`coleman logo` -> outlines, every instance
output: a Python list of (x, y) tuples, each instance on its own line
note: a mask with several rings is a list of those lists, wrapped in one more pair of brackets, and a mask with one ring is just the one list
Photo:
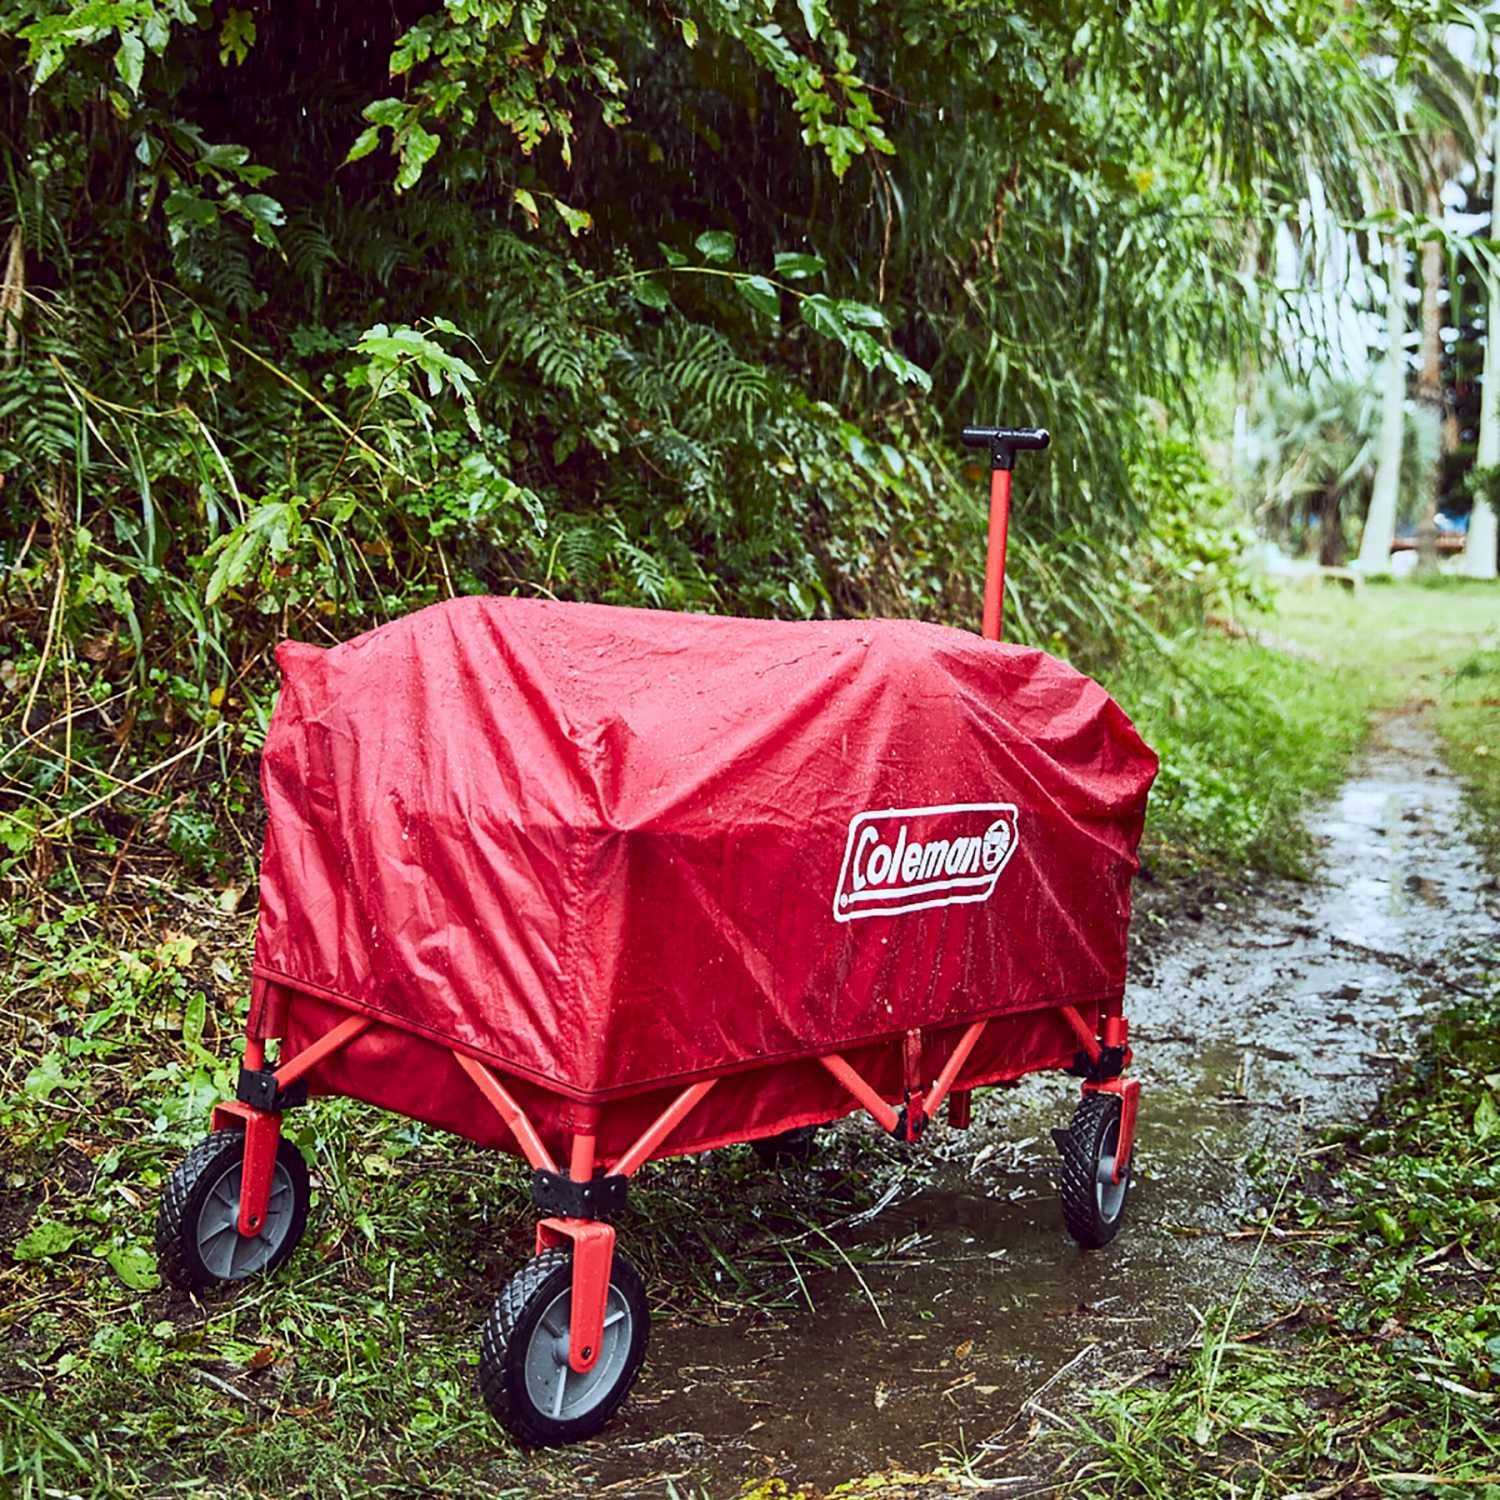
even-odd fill
[(835, 920), (845, 922), (864, 917), (888, 916), (942, 906), (988, 900), (1017, 843), (1017, 808), (1011, 804), (962, 804), (865, 812), (852, 817), (833, 907)]

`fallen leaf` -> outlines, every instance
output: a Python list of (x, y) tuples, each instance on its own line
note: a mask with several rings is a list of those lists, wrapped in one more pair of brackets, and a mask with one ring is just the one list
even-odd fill
[(106, 1258), (121, 1280), (133, 1290), (144, 1291), (155, 1290), (161, 1283), (156, 1268), (156, 1259), (152, 1251), (141, 1245), (114, 1248), (108, 1251)]
[(245, 1362), (245, 1369), (250, 1370), (260, 1370), (275, 1362), (278, 1357), (275, 1347), (267, 1345), (260, 1348)]
[(82, 1234), (81, 1229), (54, 1220), (40, 1222), (11, 1247), (11, 1256), (18, 1262), (34, 1261), (65, 1253)]

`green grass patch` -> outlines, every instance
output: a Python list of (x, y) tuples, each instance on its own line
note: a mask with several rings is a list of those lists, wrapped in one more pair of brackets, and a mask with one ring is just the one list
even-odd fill
[(1087, 1496), (1140, 1496), (1176, 1500), (1229, 1495), (1473, 1495), (1489, 1500), (1500, 1498), (1500, 1008), (1498, 984), (1488, 995), (1451, 1007), (1437, 1024), (1414, 1071), (1389, 1093), (1375, 1122), (1275, 1173), (1276, 1202), (1266, 1217), (1266, 1232), (1295, 1231), (1279, 1253), (1301, 1254), (1324, 1294), (1301, 1309), (1299, 1334), (1261, 1342), (1223, 1308), (1207, 1316), (1200, 1348), (1170, 1382), (1103, 1396), (1084, 1427), (1085, 1444), (1070, 1492)]
[(1161, 771), (1151, 795), (1144, 852), (1147, 861), (1170, 876), (1208, 868), (1299, 875), (1308, 873), (1309, 843), (1301, 815), (1309, 800), (1334, 790), (1364, 735), (1373, 698), (1369, 682), (1355, 674), (1330, 672), (1319, 663), (1241, 639), (1199, 634), (1180, 644), (1172, 656), (1139, 655), (1106, 682), (1161, 758)]
[(1483, 644), (1459, 660), (1436, 705), (1436, 723), (1450, 761), (1465, 779), (1480, 826), (1480, 837), (1492, 865), (1500, 869), (1500, 625), (1488, 638), (1495, 644)]
[[(251, 921), (179, 895), (160, 906), (32, 908), (0, 921), (0, 1422), (0, 1496), (155, 1496), (172, 1491), (252, 1495), (573, 1494), (578, 1452), (521, 1453), (484, 1407), (475, 1382), (479, 1326), (502, 1285), (531, 1256), (535, 1219), (529, 1172), (518, 1160), (349, 1100), (328, 1099), (288, 1116), (286, 1129), (314, 1170), (314, 1205), (305, 1241), (281, 1273), (197, 1302), (158, 1283), (151, 1239), (159, 1186), (206, 1129), (212, 1103), (231, 1096), (245, 1013), (247, 982)], [(714, 1321), (819, 1302), (835, 1271), (882, 1257), (889, 1247), (843, 1241), (840, 1220), (869, 1206), (910, 1163), (901, 1149), (868, 1131), (830, 1132), (813, 1165), (792, 1174), (765, 1170), (747, 1146), (654, 1165), (633, 1190), (628, 1252), (644, 1273), (656, 1317)]]
[(1294, 641), (1317, 652), (1340, 676), (1362, 680), (1376, 705), (1416, 700), (1428, 707), (1448, 759), (1468, 785), (1480, 840), (1493, 862), (1500, 865), (1500, 584), (1441, 577), (1429, 583), (1376, 584), (1351, 593), (1326, 587), (1286, 589), (1280, 597), (1275, 628)]

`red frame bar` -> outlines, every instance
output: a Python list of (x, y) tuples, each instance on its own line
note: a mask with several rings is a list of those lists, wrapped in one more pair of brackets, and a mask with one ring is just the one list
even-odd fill
[(989, 1021), (981, 1020), (970, 1025), (958, 1042), (943, 1069), (922, 1102), (922, 1113), (928, 1117), (934, 1116), (951, 1089), (963, 1065), (967, 1061)]
[(999, 641), (1001, 632), (1006, 554), (1011, 491), (1011, 473), (1010, 469), (992, 468), (990, 506), (982, 628), (982, 635), (985, 639)]
[(571, 1244), (573, 1265), (570, 1299), (569, 1366), (582, 1374), (594, 1366), (599, 1356), (606, 1313), (615, 1241), (615, 1229), (605, 1222), (548, 1217), (537, 1224), (536, 1252)]
[(894, 1132), (899, 1122), (899, 1112), (883, 1099), (863, 1077), (838, 1054), (821, 1055), (818, 1060), (875, 1119), (887, 1132)]
[(1082, 1085), (1083, 1093), (1113, 1093), (1121, 1099), (1121, 1119), (1112, 1181), (1117, 1184), (1122, 1180), (1131, 1158), (1139, 1106), (1140, 1080), (1123, 1076), (1095, 1083), (1087, 1082)]
[(672, 1102), (615, 1163), (609, 1175), (630, 1177), (642, 1166), (656, 1148), (716, 1084), (718, 1078), (710, 1078), (688, 1087)]
[[(283, 1089), (306, 1073), (326, 1057), (339, 1050), (374, 1024), (371, 1018), (360, 1015), (353, 1015), (276, 1069), (277, 1089)], [(247, 1059), (250, 1047), (247, 1043)]]
[(533, 1168), (556, 1172), (556, 1165), (522, 1108), (485, 1065), (461, 1052), (453, 1051), (452, 1055), (511, 1131), (527, 1160)]
[(260, 1231), (267, 1211), (280, 1137), (281, 1116), (274, 1112), (258, 1110), (236, 1099), (215, 1105), (211, 1121), (211, 1131), (238, 1128), (244, 1132), (244, 1146), (242, 1159), (238, 1231), (242, 1236), (255, 1237)]
[(1100, 1044), (1094, 1032), (1089, 1028), (1075, 1008), (1069, 1004), (1056, 1007), (1074, 1032), (1091, 1061), (1097, 1061), (1101, 1054)]

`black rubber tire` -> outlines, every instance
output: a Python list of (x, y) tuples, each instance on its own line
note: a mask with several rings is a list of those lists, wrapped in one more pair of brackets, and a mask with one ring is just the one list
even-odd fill
[(1134, 1165), (1133, 1159), (1125, 1171), (1115, 1203), (1101, 1203), (1100, 1189), (1100, 1159), (1113, 1157), (1118, 1137), (1122, 1106), (1118, 1096), (1092, 1092), (1082, 1099), (1067, 1130), (1053, 1132), (1061, 1153), (1059, 1187), (1066, 1230), (1083, 1249), (1100, 1249), (1114, 1239), (1123, 1224)]
[(215, 1286), (273, 1272), (286, 1261), (302, 1238), (311, 1201), (308, 1168), (299, 1150), (285, 1137), (278, 1142), (277, 1164), (287, 1175), (292, 1191), (291, 1215), (280, 1238), (264, 1261), (243, 1275), (229, 1278), (210, 1269), (204, 1260), (199, 1243), (199, 1223), (214, 1188), (228, 1171), (243, 1160), (244, 1136), (239, 1129), (218, 1130), (194, 1147), (165, 1184), (159, 1202), (155, 1238), (158, 1270), (164, 1279), (183, 1290), (198, 1293)]
[(812, 1158), (817, 1148), (818, 1126), (810, 1125), (790, 1129), (771, 1136), (751, 1140), (751, 1147), (763, 1165), (771, 1168), (806, 1165)]
[(567, 1249), (550, 1249), (532, 1259), (505, 1284), (482, 1330), (479, 1370), (480, 1391), (491, 1412), (519, 1441), (532, 1446), (551, 1446), (579, 1441), (592, 1436), (607, 1424), (627, 1396), (643, 1365), (649, 1334), (649, 1312), (643, 1280), (631, 1262), (616, 1250), (612, 1260), (611, 1293), (618, 1293), (629, 1314), (628, 1345), (606, 1389), (593, 1394), (593, 1404), (581, 1416), (557, 1418), (539, 1408), (527, 1383), (527, 1358), (541, 1318), (554, 1301), (572, 1286), (572, 1253)]

